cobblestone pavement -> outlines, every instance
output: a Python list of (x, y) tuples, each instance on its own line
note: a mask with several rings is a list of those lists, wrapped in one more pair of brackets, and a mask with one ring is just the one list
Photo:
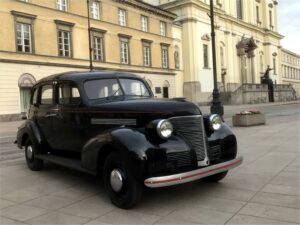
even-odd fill
[[(46, 164), (45, 169), (39, 172), (32, 172), (27, 168), (22, 153), (11, 143), (16, 127), (20, 122), (6, 123), (0, 123), (0, 224), (143, 224), (300, 224), (300, 184), (299, 180), (300, 160), (299, 146), (300, 130), (300, 113), (299, 104), (277, 106), (273, 105), (266, 106), (267, 118), (267, 125), (247, 128), (232, 128), (238, 139), (239, 154), (244, 156), (244, 163), (239, 167), (231, 171), (225, 179), (218, 184), (206, 183), (199, 181), (183, 185), (153, 190), (145, 189), (142, 201), (132, 210), (121, 210), (112, 205), (104, 191), (103, 185), (98, 178), (50, 164)], [(235, 112), (243, 107), (228, 107), (226, 119), (230, 124), (229, 114)]]

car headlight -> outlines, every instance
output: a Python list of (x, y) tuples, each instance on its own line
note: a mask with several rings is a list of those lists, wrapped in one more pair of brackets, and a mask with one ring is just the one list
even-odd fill
[(156, 129), (158, 134), (161, 138), (166, 139), (170, 137), (172, 135), (173, 131), (173, 127), (170, 121), (166, 120), (160, 120), (157, 124), (157, 125)]
[(215, 131), (220, 129), (222, 125), (222, 120), (220, 116), (216, 114), (212, 114), (214, 115), (211, 115), (209, 119), (210, 123), (210, 128)]

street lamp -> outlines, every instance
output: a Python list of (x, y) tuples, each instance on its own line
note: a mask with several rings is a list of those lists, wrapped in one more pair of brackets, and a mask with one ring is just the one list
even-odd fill
[(224, 114), (224, 109), (222, 104), (220, 100), (220, 94), (218, 89), (217, 80), (217, 74), (216, 57), (216, 53), (215, 36), (214, 17), (214, 9), (213, 0), (210, 0), (210, 10), (211, 30), (212, 48), (213, 68), (214, 87), (212, 95), (214, 97), (213, 98), (210, 110), (212, 114), (218, 114), (221, 116), (225, 115)]
[(91, 72), (93, 70), (92, 57), (92, 50), (93, 50), (91, 46), (91, 36), (90, 21), (90, 2), (91, 1), (87, 0), (87, 10), (88, 16), (87, 14), (88, 22), (88, 37), (89, 41), (88, 39), (89, 43), (89, 61), (90, 65), (89, 66)]

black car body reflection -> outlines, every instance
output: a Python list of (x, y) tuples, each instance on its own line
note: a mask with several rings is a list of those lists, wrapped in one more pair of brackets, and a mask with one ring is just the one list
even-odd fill
[(242, 162), (242, 158), (236, 158), (237, 152), (237, 143), (234, 135), (226, 124), (221, 121), (217, 115), (203, 115), (197, 106), (182, 99), (155, 99), (147, 82), (135, 75), (108, 71), (103, 72), (72, 72), (50, 76), (39, 81), (32, 89), (31, 105), (26, 122), (19, 128), (17, 136), (17, 143), (20, 148), (25, 147), (25, 155), (29, 168), (33, 170), (41, 170), (44, 161), (48, 161), (92, 174), (102, 173), (105, 186), (113, 203), (122, 208), (129, 208), (135, 205), (141, 197), (142, 186), (153, 188), (173, 185), (183, 183), (202, 178), (212, 181), (217, 181), (225, 177), (228, 170), (237, 166)]

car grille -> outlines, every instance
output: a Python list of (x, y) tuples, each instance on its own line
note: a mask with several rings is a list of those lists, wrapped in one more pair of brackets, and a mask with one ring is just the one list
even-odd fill
[(210, 146), (209, 148), (208, 155), (211, 162), (218, 162), (221, 158), (221, 147), (220, 145), (216, 145), (214, 146)]
[(203, 118), (200, 116), (187, 116), (185, 117), (176, 117), (169, 119), (172, 123), (174, 129), (174, 133), (175, 133), (181, 137), (188, 143), (189, 143), (193, 150), (195, 151), (197, 158), (198, 161), (202, 161), (206, 159), (206, 147), (205, 134), (203, 130)]
[(191, 155), (189, 151), (185, 151), (187, 152), (180, 152), (168, 153), (167, 156), (167, 160), (168, 164), (174, 164), (178, 167), (183, 167), (190, 166), (191, 164)]

